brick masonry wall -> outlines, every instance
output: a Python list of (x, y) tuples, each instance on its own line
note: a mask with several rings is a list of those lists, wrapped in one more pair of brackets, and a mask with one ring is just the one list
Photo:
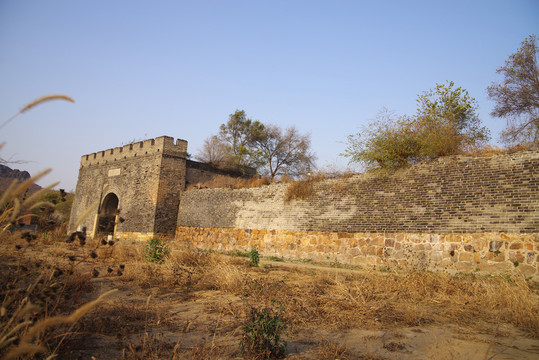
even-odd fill
[(159, 169), (159, 181), (157, 199), (158, 198), (155, 216), (155, 232), (174, 234), (178, 213), (181, 192), (185, 189), (186, 158), (180, 154), (167, 154), (163, 156)]
[(447, 157), (434, 162), (418, 164), (388, 177), (368, 177), (360, 175), (345, 178), (314, 182), (314, 194), (306, 200), (284, 201), (288, 184), (278, 184), (249, 189), (210, 189), (186, 191), (182, 196), (178, 221), (178, 226), (340, 232), (463, 233), (501, 232), (512, 233), (531, 233), (539, 231), (539, 151), (529, 151), (512, 154), (483, 157)]
[[(277, 249), (283, 256), (292, 242), (283, 243), (281, 236), (292, 236), (291, 231), (297, 234), (296, 245), (305, 236), (320, 233), (330, 241), (335, 234), (350, 234), (354, 238), (369, 234), (383, 237), (384, 246), (376, 249), (370, 247), (353, 249), (349, 244), (337, 250), (327, 249), (329, 258), (334, 256), (344, 262), (355, 263), (353, 253), (357, 251), (360, 261), (374, 262), (374, 258), (387, 262), (386, 254), (394, 260), (418, 265), (417, 261), (442, 266), (470, 268), (479, 261), (486, 268), (492, 265), (516, 268), (537, 271), (539, 220), (539, 151), (526, 151), (517, 153), (480, 157), (454, 156), (416, 165), (387, 177), (359, 175), (341, 179), (334, 179), (315, 182), (313, 195), (309, 199), (285, 201), (288, 184), (278, 184), (250, 189), (209, 189), (185, 191), (182, 195), (179, 211), (177, 237), (185, 236), (200, 247), (220, 247), (188, 229), (215, 229), (206, 231), (225, 241), (227, 230), (240, 234), (257, 231), (276, 231), (277, 237), (264, 238), (264, 250)], [(420, 241), (417, 247), (415, 240), (399, 242), (400, 249), (385, 244), (385, 239), (391, 240), (398, 235), (414, 240), (417, 236), (438, 236), (439, 242)], [(471, 251), (462, 245), (486, 235), (490, 234), (488, 245), (483, 240)], [(312, 251), (302, 248), (290, 256), (312, 257)], [(449, 236), (454, 236), (459, 241), (444, 241)], [(401, 251), (412, 255), (401, 259)], [(448, 251), (446, 246), (458, 246)], [(220, 246), (229, 246), (231, 240)]]

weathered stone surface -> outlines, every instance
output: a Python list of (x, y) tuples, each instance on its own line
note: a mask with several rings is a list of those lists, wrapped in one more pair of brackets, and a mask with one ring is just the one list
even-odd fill
[(493, 252), (498, 251), (500, 250), (504, 243), (503, 241), (490, 241), (489, 244), (489, 251)]
[(473, 260), (473, 255), (467, 252), (464, 252), (459, 255), (459, 261), (462, 262), (472, 262)]
[(505, 253), (501, 252), (493, 252), (495, 253), (490, 252), (486, 254), (485, 259), (488, 260), (499, 262), (503, 262), (505, 259)]
[(537, 267), (524, 264), (521, 264), (516, 268), (517, 272), (521, 272), (524, 276), (525, 278), (537, 276)]
[(395, 243), (394, 239), (390, 238), (385, 240), (385, 244), (383, 244), (387, 247), (393, 247)]
[[(463, 244), (450, 243), (448, 249), (441, 250), (444, 244), (432, 244), (428, 237), (405, 233), (389, 234), (368, 234), (366, 240), (361, 240), (366, 234), (354, 234), (354, 238), (346, 238), (350, 242), (346, 245), (337, 245), (333, 243), (338, 234), (330, 232), (281, 231), (270, 232), (265, 236), (259, 236), (260, 231), (216, 228), (177, 227), (176, 239), (189, 239), (193, 245), (203, 248), (247, 251), (256, 246), (263, 255), (272, 255), (296, 258), (308, 258), (324, 262), (333, 259), (352, 265), (367, 265), (394, 264), (419, 269), (472, 271), (476, 270), (501, 273), (525, 271), (527, 275), (539, 279), (538, 257), (535, 252), (522, 252), (518, 250), (511, 250), (491, 252), (486, 248), (481, 252), (465, 251)], [(464, 234), (460, 239), (468, 238), (472, 242), (487, 236), (492, 239), (501, 239), (505, 234), (488, 233), (484, 234)], [(512, 234), (513, 241), (521, 237), (523, 244), (531, 243), (535, 240), (527, 234)], [(385, 246), (396, 238), (401, 239), (400, 246)], [(383, 246), (373, 245), (372, 241), (365, 241), (375, 239), (382, 239)], [(304, 239), (316, 239), (317, 245), (312, 245)], [(424, 243), (417, 243), (418, 239), (423, 239)], [(441, 239), (447, 234), (439, 234)]]

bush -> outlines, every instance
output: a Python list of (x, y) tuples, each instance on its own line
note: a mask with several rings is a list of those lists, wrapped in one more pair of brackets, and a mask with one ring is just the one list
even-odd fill
[(259, 266), (259, 262), (260, 258), (259, 252), (257, 250), (255, 246), (249, 253), (250, 262), (250, 266), (257, 267)]
[(320, 173), (310, 177), (304, 180), (299, 180), (291, 182), (289, 184), (286, 191), (284, 201), (289, 202), (292, 200), (306, 200), (314, 195), (314, 184), (319, 181), (326, 179), (325, 175)]
[(150, 262), (157, 263), (165, 263), (165, 258), (168, 253), (168, 247), (164, 239), (154, 238), (149, 241), (144, 250), (146, 259)]
[(277, 359), (285, 357), (286, 353), (286, 342), (280, 338), (286, 328), (283, 318), (284, 308), (280, 305), (273, 307), (266, 307), (261, 309), (251, 308), (250, 316), (247, 323), (243, 328), (242, 351), (253, 354), (256, 358), (269, 359)]
[(357, 163), (364, 164), (367, 169), (379, 168), (386, 169), (397, 169), (424, 160), (430, 160), (445, 156), (459, 154), (470, 148), (477, 148), (483, 146), (489, 138), (488, 128), (482, 127), (476, 112), (478, 107), (476, 101), (462, 87), (454, 88), (453, 81), (446, 84), (437, 84), (436, 87), (418, 96), (418, 106), (417, 113), (413, 116), (401, 116), (395, 117), (391, 112), (385, 111), (380, 112), (376, 120), (363, 129), (360, 133), (348, 136), (347, 147), (342, 155), (349, 158), (351, 163)]

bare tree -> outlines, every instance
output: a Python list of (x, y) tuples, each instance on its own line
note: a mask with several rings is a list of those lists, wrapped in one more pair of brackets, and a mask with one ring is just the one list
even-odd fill
[(520, 48), (506, 60), (505, 65), (497, 69), (497, 73), (502, 73), (504, 78), (502, 83), (494, 83), (487, 88), (488, 96), (497, 103), (490, 115), (507, 118), (507, 127), (502, 134), (502, 140), (507, 143), (530, 142), (536, 145), (539, 143), (539, 72), (537, 64), (537, 39), (536, 35), (529, 35), (522, 43)]
[(283, 132), (281, 128), (275, 125), (266, 125), (264, 131), (264, 136), (257, 140), (256, 144), (257, 154), (261, 165), (260, 172), (269, 175), (272, 179), (278, 175), (286, 174), (290, 176), (296, 176), (307, 173), (313, 168), (316, 157), (311, 151), (311, 142), (310, 135), (301, 135), (295, 127), (289, 127)]
[(202, 149), (199, 152), (196, 157), (200, 161), (212, 164), (217, 164), (226, 162), (228, 157), (227, 145), (220, 139), (216, 135), (205, 138)]
[(278, 175), (286, 174), (292, 177), (309, 172), (314, 165), (315, 156), (311, 151), (311, 142), (310, 135), (303, 135), (298, 132), (295, 127), (290, 127), (284, 131), (276, 125), (266, 125), (258, 121), (254, 121), (248, 118), (243, 110), (236, 110), (236, 112), (230, 115), (227, 123), (221, 125), (219, 133), (206, 139), (202, 148), (197, 155), (197, 160), (228, 167), (247, 166), (256, 168), (259, 173), (268, 175), (272, 178)]

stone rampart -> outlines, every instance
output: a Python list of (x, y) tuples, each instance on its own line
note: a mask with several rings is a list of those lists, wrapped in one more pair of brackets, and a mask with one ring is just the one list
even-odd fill
[[(484, 267), (495, 265), (510, 269), (518, 267), (531, 274), (531, 266), (537, 274), (537, 255), (539, 251), (539, 151), (526, 151), (510, 154), (476, 157), (455, 156), (415, 165), (390, 176), (376, 176), (358, 175), (346, 178), (312, 182), (312, 195), (304, 200), (285, 200), (289, 184), (277, 184), (251, 189), (213, 189), (191, 190), (182, 194), (179, 211), (177, 237), (183, 237), (201, 247), (244, 246), (226, 234), (235, 234), (245, 240), (246, 247), (262, 240), (252, 235), (256, 231), (275, 231), (263, 239), (264, 243), (260, 248), (269, 253), (294, 257), (334, 258), (349, 263), (360, 261), (374, 262), (373, 258), (386, 264), (389, 259), (414, 264), (413, 259), (420, 259), (436, 267), (470, 268), (478, 262)], [(338, 248), (325, 248), (326, 244), (316, 244), (318, 256), (305, 249), (290, 252), (290, 247), (302, 242), (303, 237), (312, 238), (313, 233), (323, 233), (328, 242), (340, 233), (354, 238), (369, 234), (383, 238), (383, 245), (378, 244), (376, 249), (371, 247), (354, 249), (349, 243), (341, 241)], [(401, 258), (397, 249), (389, 245), (397, 234), (413, 240), (398, 242), (411, 256)], [(467, 249), (465, 239), (472, 240), (485, 236), (489, 233), (489, 243)], [(416, 236), (444, 240), (433, 243), (422, 240), (415, 245)], [(201, 237), (197, 231), (204, 231), (212, 236)], [(448, 236), (454, 236), (455, 241), (444, 241)], [(282, 238), (292, 236), (294, 232), (294, 240)], [(456, 247), (448, 251), (445, 246)]]

